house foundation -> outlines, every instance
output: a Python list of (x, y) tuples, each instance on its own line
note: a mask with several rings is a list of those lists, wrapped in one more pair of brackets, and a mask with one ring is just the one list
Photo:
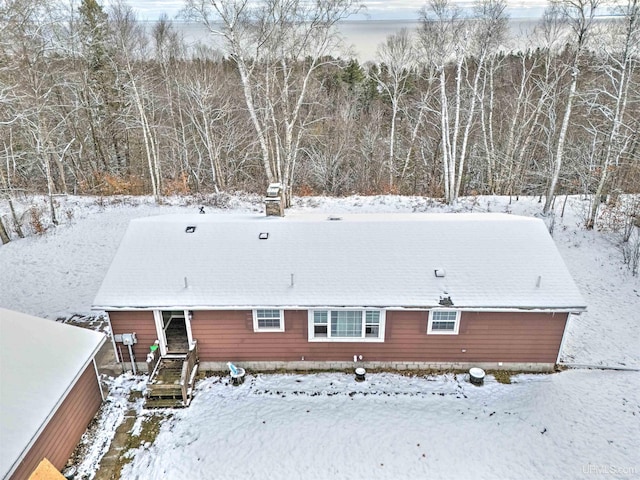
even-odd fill
[[(447, 370), (456, 370), (467, 371), (474, 366), (486, 370), (500, 370), (524, 372), (553, 372), (556, 364), (549, 363), (503, 362), (378, 362), (374, 361), (366, 362), (308, 361), (248, 361), (236, 363), (249, 372), (254, 371), (264, 372), (279, 371), (304, 371), (315, 370), (319, 371), (338, 370), (351, 370), (355, 367), (365, 367), (367, 371), (384, 370), (396, 370), (400, 372), (409, 371), (432, 370), (440, 371)], [(225, 362), (201, 362), (200, 369), (206, 371), (223, 372), (229, 371)]]

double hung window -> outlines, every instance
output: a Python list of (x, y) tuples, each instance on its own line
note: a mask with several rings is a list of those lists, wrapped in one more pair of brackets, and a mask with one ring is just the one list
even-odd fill
[(460, 319), (460, 311), (454, 310), (430, 310), (429, 315), (427, 334), (458, 334)]
[(309, 340), (316, 341), (384, 341), (384, 312), (380, 310), (350, 309), (340, 309), (338, 310), (311, 310), (309, 314)]
[(283, 311), (278, 309), (257, 309), (253, 311), (253, 316), (254, 332), (265, 332), (284, 331), (284, 318)]

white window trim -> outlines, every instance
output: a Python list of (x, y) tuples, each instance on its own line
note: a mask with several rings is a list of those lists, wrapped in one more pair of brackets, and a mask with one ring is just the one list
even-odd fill
[[(429, 311), (429, 317), (428, 321), (427, 334), (432, 335), (458, 335), (459, 331), (460, 322), (461, 316), (461, 311), (453, 309), (433, 309)], [(455, 326), (453, 331), (446, 331), (438, 330), (434, 331), (432, 330), (433, 316), (433, 312), (449, 312), (452, 311), (456, 312)]]
[(153, 312), (156, 329), (157, 338), (159, 342), (160, 352), (161, 356), (167, 356), (167, 347), (166, 338), (164, 332), (164, 328), (162, 314), (162, 310), (154, 310)]
[[(168, 350), (162, 312), (170, 310), (156, 309), (158, 310), (153, 310), (154, 322), (155, 322), (157, 338), (159, 342), (160, 352), (161, 356), (166, 356), (168, 354)], [(192, 311), (188, 310), (183, 310), (188, 343), (191, 347), (194, 343), (193, 336), (191, 327)], [(179, 314), (178, 317), (183, 318)]]
[[(377, 308), (317, 308), (308, 310), (308, 342), (338, 342), (359, 343), (364, 342), (383, 343), (385, 339), (386, 310)], [(331, 337), (331, 311), (362, 311), (362, 337)], [(379, 325), (379, 337), (366, 337), (366, 311), (376, 311), (380, 312)], [(328, 323), (327, 326), (327, 337), (314, 337), (314, 311), (326, 311)]]
[[(252, 309), (253, 319), (253, 326), (254, 332), (284, 332), (285, 330), (284, 310), (280, 309), (268, 308), (263, 308)], [(277, 328), (272, 327), (268, 328), (263, 328), (259, 327), (257, 314), (258, 310), (278, 310), (280, 317), (280, 326)]]

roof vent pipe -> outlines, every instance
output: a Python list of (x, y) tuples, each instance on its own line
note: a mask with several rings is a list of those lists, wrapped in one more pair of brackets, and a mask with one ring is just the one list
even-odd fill
[(295, 274), (291, 273), (291, 281), (290, 286), (293, 287), (294, 285), (294, 275)]
[(184, 288), (187, 289), (189, 287), (188, 282), (188, 280), (186, 276), (184, 278)]
[(540, 274), (537, 278), (536, 285), (537, 288), (540, 288), (541, 286), (542, 281), (542, 277)]

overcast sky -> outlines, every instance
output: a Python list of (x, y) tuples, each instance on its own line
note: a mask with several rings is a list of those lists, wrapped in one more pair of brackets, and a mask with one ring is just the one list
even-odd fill
[[(364, 2), (367, 7), (366, 15), (362, 14), (350, 19), (354, 20), (384, 20), (417, 19), (419, 10), (426, 2), (422, 0), (365, 0)], [(137, 12), (139, 20), (156, 21), (162, 12), (174, 19), (184, 5), (183, 0), (129, 0), (128, 4)], [(507, 0), (509, 4), (509, 13), (512, 18), (529, 17), (538, 17), (547, 4), (546, 0)], [(473, 1), (461, 0), (455, 1), (462, 7), (471, 5)], [(110, 0), (104, 0), (104, 4), (109, 4)]]

